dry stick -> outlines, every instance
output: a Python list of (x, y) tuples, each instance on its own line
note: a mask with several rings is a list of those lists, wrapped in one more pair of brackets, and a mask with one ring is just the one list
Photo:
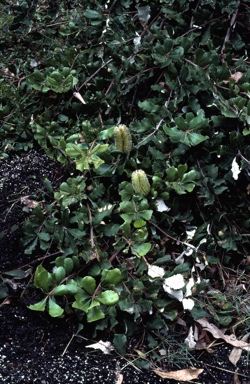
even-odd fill
[[(157, 125), (154, 131), (145, 138), (134, 147), (137, 148), (148, 139), (156, 133), (159, 129), (164, 120), (165, 119), (161, 119), (159, 123)], [(173, 92), (171, 89), (169, 96), (169, 97), (166, 103), (165, 102), (165, 106), (167, 109), (172, 95), (172, 93)]]
[(161, 119), (159, 123), (157, 125), (153, 132), (150, 134), (135, 146), (135, 148), (139, 148), (141, 144), (147, 140), (155, 134), (159, 129), (164, 120), (165, 119)]
[(136, 85), (136, 88), (133, 96), (131, 106), (130, 104), (129, 115), (131, 115), (132, 114), (132, 110), (134, 105), (137, 92), (138, 87)]
[(241, 158), (243, 160), (246, 162), (250, 165), (250, 161), (245, 158), (240, 151), (239, 149), (238, 154)]
[(217, 379), (211, 372), (207, 367), (207, 364), (204, 364), (206, 370), (209, 375), (212, 376), (213, 379), (219, 384), (221, 383), (217, 380)]
[(111, 62), (113, 61), (113, 59), (109, 59), (109, 60), (102, 64), (101, 67), (100, 67), (85, 81), (77, 90), (78, 93), (82, 88), (83, 87), (94, 77), (95, 77), (96, 74), (103, 68)]
[(39, 258), (35, 260), (31, 261), (28, 263), (17, 268), (20, 269), (30, 266), (30, 265), (39, 262), (37, 261), (41, 261), (53, 256), (60, 254), (64, 254), (63, 253), (62, 251), (57, 251), (57, 252), (50, 254), (47, 255)]
[(156, 228), (161, 232), (167, 237), (173, 240), (194, 250), (194, 251), (203, 255), (204, 258), (205, 256), (205, 252), (201, 251), (196, 247), (191, 244), (180, 240), (175, 238), (168, 234), (164, 231), (156, 224), (150, 220), (149, 222)]
[(223, 44), (221, 51), (221, 55), (222, 61), (223, 62), (225, 61), (224, 57), (224, 53), (226, 42), (229, 41), (231, 33), (231, 29), (234, 25), (235, 24), (239, 9), (240, 1), (238, 1), (237, 4), (237, 8), (236, 12), (232, 15), (232, 17), (230, 21), (230, 25), (227, 31)]
[(94, 236), (92, 221), (92, 216), (90, 208), (88, 202), (87, 205), (89, 215), (90, 231), (90, 244), (93, 251), (95, 249)]
[[(216, 366), (206, 363), (206, 366), (208, 366), (218, 370), (219, 371), (223, 371), (229, 373), (234, 374), (235, 372), (228, 369), (221, 368), (217, 366)], [(249, 379), (249, 376), (247, 376), (244, 374), (242, 374), (238, 373), (238, 375), (242, 376), (240, 377), (244, 377), (248, 379)]]

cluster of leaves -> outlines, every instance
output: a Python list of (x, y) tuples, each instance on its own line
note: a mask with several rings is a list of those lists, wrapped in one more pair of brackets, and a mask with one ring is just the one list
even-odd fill
[[(220, 0), (206, 1), (167, 0), (144, 2), (127, 0), (104, 5), (97, 0), (76, 2), (71, 8), (64, 3), (53, 8), (49, 2), (43, 1), (29, 8), (29, 1), (5, 7), (5, 13), (11, 15), (4, 27), (9, 34), (7, 42), (0, 41), (6, 52), (20, 34), (21, 44), (2, 61), (3, 77), (0, 90), (3, 101), (0, 108), (2, 157), (8, 157), (12, 152), (38, 145), (44, 149), (49, 157), (57, 159), (71, 175), (55, 192), (50, 182), (46, 180), (44, 198), (32, 209), (24, 227), (23, 243), (27, 254), (45, 252), (47, 256), (56, 247), (62, 254), (54, 260), (52, 271), (38, 265), (33, 283), (45, 293), (42, 301), (31, 305), (30, 309), (43, 311), (47, 308), (51, 316), (57, 317), (75, 311), (83, 324), (96, 321), (95, 332), (109, 328), (115, 333), (114, 342), (118, 351), (124, 355), (127, 339), (144, 331), (149, 348), (156, 348), (162, 337), (160, 331), (166, 328), (186, 311), (193, 320), (216, 314), (217, 323), (224, 325), (232, 324), (235, 309), (227, 297), (209, 299), (206, 294), (208, 278), (211, 285), (218, 277), (218, 266), (234, 268), (244, 263), (249, 252), (249, 176), (250, 74), (246, 25), (249, 20), (248, 5), (235, 1)], [(114, 128), (120, 123), (128, 125), (132, 138), (132, 148), (130, 154), (121, 152), (115, 147)], [(146, 196), (134, 191), (130, 176), (139, 168), (147, 174), (151, 189)], [(33, 45), (24, 49), (31, 39)]]

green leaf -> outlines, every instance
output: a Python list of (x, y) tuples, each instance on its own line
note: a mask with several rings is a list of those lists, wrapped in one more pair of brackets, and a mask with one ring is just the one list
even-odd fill
[(71, 273), (74, 267), (74, 264), (73, 259), (72, 259), (68, 257), (64, 259), (64, 263), (63, 263), (67, 274)]
[(215, 313), (214, 316), (214, 320), (218, 322), (220, 325), (224, 326), (228, 326), (232, 321), (233, 320), (231, 316), (227, 315), (223, 316), (224, 315), (219, 315)]
[(103, 319), (105, 316), (101, 309), (100, 309), (96, 307), (95, 307), (91, 309), (90, 310), (87, 314), (87, 322), (89, 323), (97, 321)]
[(155, 113), (159, 112), (162, 108), (159, 104), (158, 100), (150, 99), (142, 102), (138, 102), (138, 107), (147, 112), (154, 113)]
[(34, 284), (36, 288), (41, 288), (43, 291), (48, 292), (50, 285), (50, 273), (41, 265), (39, 265), (36, 270), (34, 280)]
[(196, 305), (195, 305), (191, 311), (190, 312), (194, 320), (196, 320), (200, 319), (204, 317), (209, 317), (209, 316), (208, 312), (207, 312)]
[(126, 354), (126, 345), (127, 339), (126, 335), (122, 334), (117, 334), (117, 332), (114, 336), (113, 341), (114, 346), (117, 351), (120, 355), (125, 356)]
[(110, 237), (114, 237), (119, 232), (120, 226), (119, 224), (112, 223), (110, 224), (106, 224), (103, 229), (103, 231), (104, 235)]
[(152, 210), (143, 210), (145, 211), (140, 211), (138, 215), (139, 216), (140, 216), (144, 219), (148, 221), (151, 219), (153, 212)]
[(181, 58), (183, 56), (184, 52), (184, 48), (181, 46), (179, 46), (175, 48), (168, 54), (168, 58), (170, 58), (172, 60), (177, 60)]
[(101, 293), (101, 294), (96, 297), (96, 301), (97, 300), (102, 304), (107, 305), (109, 305), (107, 306), (116, 304), (119, 300), (119, 297), (117, 293), (111, 290), (108, 290)]
[(35, 304), (29, 305), (28, 308), (35, 311), (43, 311), (41, 312), (45, 311), (47, 299), (47, 297), (45, 298), (39, 302)]
[(103, 130), (98, 133), (98, 139), (101, 140), (106, 140), (114, 137), (114, 127), (115, 129), (114, 125), (113, 127)]
[(94, 278), (90, 276), (86, 276), (81, 280), (81, 284), (84, 289), (89, 295), (93, 295), (95, 291), (96, 287), (96, 282)]
[(139, 219), (140, 220), (135, 220), (133, 224), (135, 228), (140, 228), (145, 226), (147, 222), (145, 220)]
[(21, 269), (15, 269), (10, 271), (4, 272), (3, 271), (4, 275), (15, 277), (22, 278), (26, 277), (25, 271), (24, 271)]
[(82, 231), (78, 229), (74, 228), (67, 228), (67, 231), (73, 238), (80, 239), (84, 236), (85, 232)]
[(107, 285), (115, 285), (119, 284), (122, 280), (122, 275), (120, 269), (116, 268), (109, 270), (105, 269), (102, 271), (102, 275), (101, 280), (102, 284)]
[(62, 266), (58, 266), (60, 267), (56, 267), (56, 269), (54, 273), (54, 275), (56, 279), (57, 283), (59, 283), (64, 279), (66, 275), (66, 271), (64, 267)]
[(50, 241), (50, 236), (49, 234), (44, 232), (40, 232), (38, 235), (39, 239), (46, 242)]
[(84, 16), (87, 18), (92, 19), (102, 19), (103, 17), (104, 16), (100, 13), (96, 11), (89, 9), (88, 9), (84, 12)]
[(35, 249), (38, 243), (38, 238), (37, 236), (27, 248), (26, 246), (24, 253), (30, 255), (28, 254), (32, 254), (32, 253)]
[(208, 139), (210, 138), (208, 136), (204, 136), (198, 133), (196, 133), (192, 131), (187, 130), (186, 132), (181, 131), (174, 127), (173, 128), (169, 128), (165, 127), (164, 130), (169, 136), (172, 143), (178, 143), (180, 142), (188, 146), (195, 146)]
[(49, 299), (48, 306), (49, 313), (51, 317), (59, 317), (63, 314), (64, 310), (55, 302), (53, 298), (50, 297)]
[(141, 244), (134, 244), (132, 247), (132, 251), (134, 255), (135, 253), (135, 255), (140, 257), (144, 256), (150, 251), (151, 247), (151, 243), (145, 243)]
[(71, 295), (75, 295), (78, 291), (77, 283), (73, 280), (72, 279), (68, 280), (67, 284), (62, 284), (60, 285), (54, 289), (53, 288), (52, 294), (55, 296)]
[(98, 208), (97, 212), (94, 215), (93, 220), (93, 224), (96, 225), (100, 224), (102, 220), (106, 217), (110, 217), (114, 207), (114, 205), (105, 205), (105, 206)]
[(75, 295), (75, 300), (72, 304), (72, 307), (83, 311), (86, 313), (87, 313), (91, 304), (91, 300), (89, 295), (86, 293), (84, 293), (80, 292)]

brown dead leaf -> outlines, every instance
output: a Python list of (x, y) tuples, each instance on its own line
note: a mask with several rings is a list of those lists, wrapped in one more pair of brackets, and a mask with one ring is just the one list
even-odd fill
[[(230, 362), (236, 366), (238, 361), (239, 361), (240, 358), (242, 353), (242, 349), (240, 348), (238, 348), (234, 347), (229, 356), (229, 358)], [(247, 341), (250, 334), (249, 333), (247, 334), (242, 337), (242, 341)]]
[(79, 92), (74, 92), (73, 95), (75, 97), (83, 104), (87, 104), (86, 103)]
[(198, 378), (198, 376), (205, 370), (203, 369), (182, 369), (182, 370), (166, 372), (161, 371), (157, 370), (153, 370), (157, 375), (163, 378), (172, 379), (178, 381), (178, 380), (183, 381), (189, 381)]
[(241, 384), (241, 383), (239, 379), (238, 373), (236, 371), (234, 374), (234, 384)]
[(29, 199), (29, 196), (22, 196), (20, 200), (22, 204), (23, 204), (29, 208), (35, 208), (38, 204), (39, 206), (39, 203), (33, 200)]
[(250, 344), (245, 342), (241, 340), (237, 340), (235, 336), (236, 335), (230, 334), (232, 335), (226, 335), (218, 328), (213, 324), (209, 322), (206, 318), (204, 318), (197, 320), (197, 322), (202, 325), (203, 329), (209, 332), (217, 339), (222, 339), (226, 341), (227, 343), (239, 348), (250, 349)]
[(243, 262), (244, 262), (244, 265), (249, 266), (250, 264), (250, 255), (246, 256)]
[(227, 80), (223, 80), (223, 81), (226, 85), (230, 80), (234, 80), (236, 83), (240, 80), (243, 75), (243, 73), (241, 72), (236, 72), (230, 76)]
[(123, 375), (119, 373), (118, 373), (116, 377), (117, 382), (116, 380), (115, 384), (122, 384), (123, 382)]
[(242, 349), (240, 348), (238, 348), (234, 347), (229, 356), (229, 360), (232, 364), (236, 366), (238, 361), (239, 361), (240, 358), (242, 353)]

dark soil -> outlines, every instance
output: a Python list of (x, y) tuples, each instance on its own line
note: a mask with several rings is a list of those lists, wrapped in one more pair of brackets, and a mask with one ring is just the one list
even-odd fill
[[(177, 383), (179, 382), (161, 378), (152, 372), (138, 370), (127, 360), (120, 357), (113, 351), (109, 356), (85, 347), (95, 341), (88, 339), (88, 330), (83, 330), (78, 336), (74, 336), (77, 332), (77, 323), (75, 319), (53, 319), (43, 313), (34, 312), (28, 309), (27, 305), (32, 302), (37, 294), (30, 283), (36, 264), (33, 256), (25, 255), (19, 242), (21, 235), (21, 224), (26, 216), (19, 198), (23, 196), (39, 195), (39, 190), (43, 187), (42, 178), (48, 178), (55, 186), (63, 177), (60, 168), (57, 164), (51, 161), (41, 152), (31, 151), (30, 153), (0, 164), (0, 233), (1, 237), (0, 254), (2, 285), (0, 292), (8, 292), (7, 296), (2, 298), (0, 305), (0, 383), (38, 383), (42, 384), (97, 383), (108, 383), (112, 384), (133, 383), (151, 384), (162, 383)], [(204, 372), (200, 375), (198, 380), (193, 382), (208, 384), (250, 384), (250, 358), (245, 351), (236, 367), (227, 359), (232, 348), (224, 343), (219, 346), (213, 348), (211, 353), (201, 351), (193, 353), (189, 366), (204, 368)], [(7, 276), (4, 272), (19, 268), (26, 265), (27, 276), (20, 278)], [(170, 371), (181, 368), (176, 361), (176, 367), (169, 367)], [(238, 372), (238, 382), (234, 373)]]

